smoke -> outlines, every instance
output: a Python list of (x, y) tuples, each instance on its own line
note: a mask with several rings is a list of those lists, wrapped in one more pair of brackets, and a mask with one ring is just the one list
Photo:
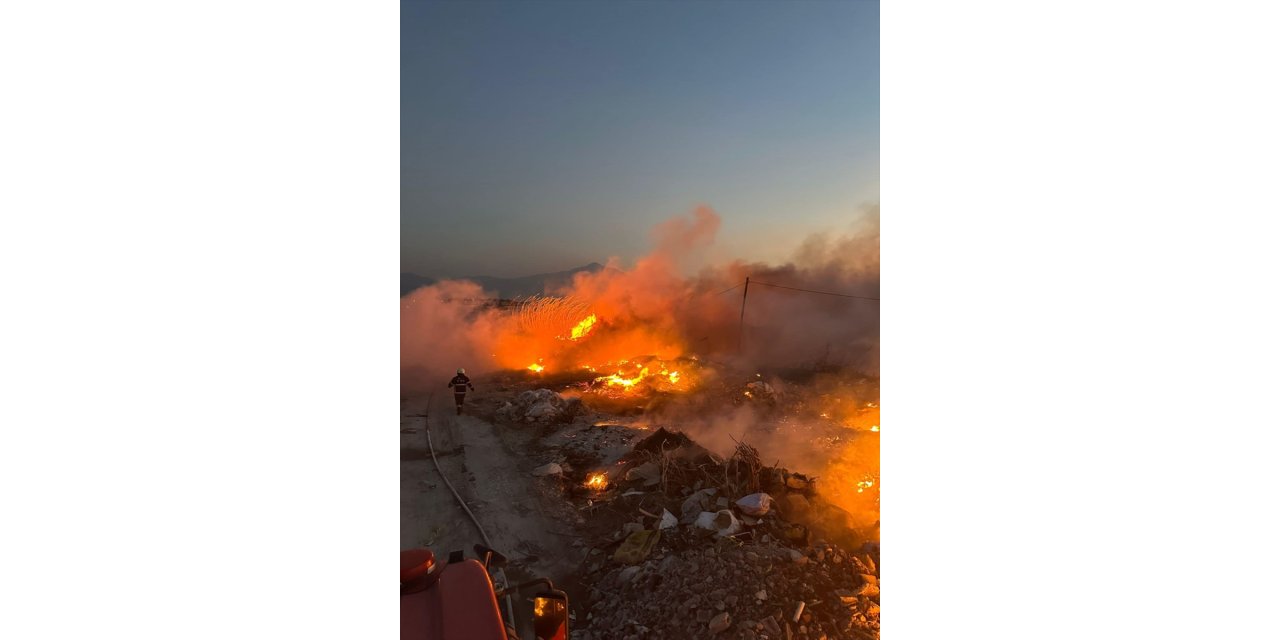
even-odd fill
[[(424, 378), (449, 373), (459, 365), (480, 372), (498, 369), (522, 369), (536, 363), (552, 372), (652, 355), (665, 360), (693, 356), (734, 362), (747, 368), (822, 367), (854, 367), (870, 373), (878, 372), (879, 302), (799, 291), (803, 289), (879, 298), (879, 206), (867, 207), (840, 236), (814, 235), (804, 241), (785, 265), (740, 261), (703, 268), (690, 278), (683, 270), (698, 260), (714, 243), (722, 218), (704, 205), (687, 216), (677, 216), (656, 226), (653, 232), (654, 249), (629, 269), (614, 257), (603, 271), (579, 273), (566, 288), (548, 293), (569, 299), (599, 317), (590, 334), (578, 340), (567, 340), (574, 319), (556, 320), (565, 327), (517, 321), (516, 313), (459, 301), (492, 298), (471, 282), (444, 282), (418, 290), (402, 300), (402, 387), (418, 387)], [(742, 284), (751, 278), (743, 314)]]
[[(793, 470), (820, 476), (823, 494), (851, 514), (852, 527), (868, 528), (878, 520), (879, 434), (869, 429), (879, 423), (879, 205), (862, 209), (842, 232), (808, 236), (783, 265), (740, 260), (701, 268), (691, 276), (686, 273), (714, 244), (722, 219), (707, 206), (659, 224), (653, 231), (653, 250), (629, 268), (615, 257), (603, 271), (579, 273), (567, 287), (549, 293), (557, 298), (512, 309), (477, 303), (493, 296), (472, 282), (444, 282), (416, 291), (401, 301), (402, 392), (441, 387), (458, 366), (473, 374), (536, 367), (552, 373), (591, 368), (607, 375), (623, 362), (653, 357), (666, 361), (690, 357), (722, 365), (686, 372), (685, 379), (701, 378), (699, 393), (679, 395), (672, 404), (651, 406), (649, 417), (686, 433), (710, 450), (728, 456), (738, 440), (756, 447), (769, 465), (776, 461)], [(742, 402), (742, 386), (757, 379), (771, 383), (782, 395), (775, 403)]]

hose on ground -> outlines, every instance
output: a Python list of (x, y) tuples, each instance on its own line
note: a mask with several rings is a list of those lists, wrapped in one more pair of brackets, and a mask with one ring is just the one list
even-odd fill
[[(429, 420), (431, 401), (435, 394), (430, 394), (427, 409), (424, 413), (424, 427), (426, 432), (429, 451), (436, 470), (458, 503), (466, 513), (480, 533), (485, 545), (492, 549), (493, 545), (479, 521), (462, 498), (440, 466), (434, 450), (431, 438), (431, 431)], [(507, 623), (515, 629), (512, 601), (509, 593), (504, 596), (506, 603)], [(506, 589), (509, 583), (503, 568), (496, 568), (494, 572), (502, 582), (502, 588)]]

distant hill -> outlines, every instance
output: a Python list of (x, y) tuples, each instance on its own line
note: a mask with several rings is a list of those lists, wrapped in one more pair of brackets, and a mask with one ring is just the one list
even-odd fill
[[(575, 274), (582, 272), (594, 273), (606, 268), (601, 264), (593, 262), (584, 266), (564, 271), (513, 278), (503, 278), (488, 276), (478, 276), (453, 279), (471, 281), (480, 285), (485, 291), (506, 299), (539, 295), (569, 284)], [(401, 272), (401, 297), (419, 288), (435, 283), (435, 279), (406, 272)]]

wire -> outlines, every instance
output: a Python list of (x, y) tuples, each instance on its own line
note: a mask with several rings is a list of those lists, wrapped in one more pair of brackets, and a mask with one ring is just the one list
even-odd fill
[[(706, 291), (698, 291), (679, 299), (675, 304), (679, 305), (697, 296), (704, 295), (708, 295)], [(709, 294), (709, 296), (712, 297), (718, 296), (743, 286), (743, 283), (739, 283), (729, 288), (713, 294)]]
[(751, 284), (758, 284), (771, 287), (821, 294), (841, 297), (874, 301), (880, 301), (880, 299), (876, 298), (821, 291), (805, 289), (755, 281)]

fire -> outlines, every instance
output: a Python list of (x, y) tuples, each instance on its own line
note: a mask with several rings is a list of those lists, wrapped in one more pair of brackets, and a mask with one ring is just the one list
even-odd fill
[(571, 341), (576, 341), (586, 336), (594, 327), (597, 321), (597, 317), (594, 313), (585, 318), (572, 328), (570, 338)]
[(527, 369), (536, 372), (540, 372), (544, 370), (544, 367), (539, 364), (535, 363), (528, 366)]
[(643, 367), (634, 378), (628, 378), (624, 376), (622, 370), (612, 375), (601, 377), (595, 380), (602, 381), (611, 386), (620, 386), (627, 390), (631, 389), (633, 386), (645, 378), (648, 374), (648, 367)]
[(874, 485), (874, 481), (869, 480), (857, 482), (857, 492), (862, 494), (864, 490), (869, 488)]
[(879, 425), (874, 425), (870, 427), (870, 431), (874, 432), (878, 432), (881, 430), (880, 429)]
[(603, 472), (595, 472), (589, 474), (585, 484), (586, 487), (595, 490), (603, 490), (607, 485), (607, 474)]

